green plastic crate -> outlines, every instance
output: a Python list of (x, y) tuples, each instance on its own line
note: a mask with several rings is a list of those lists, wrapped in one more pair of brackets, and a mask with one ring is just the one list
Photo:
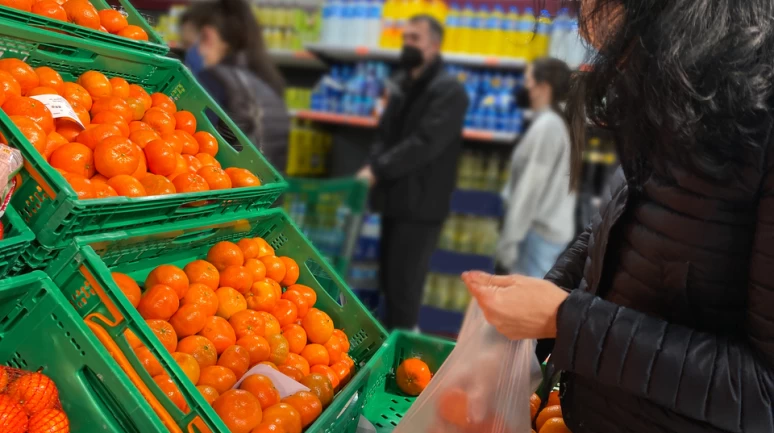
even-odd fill
[(0, 280), (0, 363), (10, 367), (30, 371), (40, 371), (56, 382), (62, 405), (70, 420), (70, 427), (73, 432), (96, 432), (154, 433), (167, 431), (126, 375), (118, 366), (59, 290), (43, 272), (37, 272)]
[[(370, 369), (361, 367), (372, 360), (387, 338), (386, 332), (354, 295), (280, 208), (232, 222), (229, 217), (214, 218), (206, 224), (189, 221), (152, 228), (138, 229), (76, 239), (77, 244), (63, 250), (47, 270), (81, 316), (89, 323), (105, 330), (113, 341), (117, 350), (125, 354), (144, 384), (148, 384), (166, 411), (183, 431), (199, 432), (194, 423), (202, 422), (215, 432), (226, 432), (225, 427), (162, 346), (110, 277), (110, 271), (127, 273), (138, 281), (144, 281), (149, 271), (162, 264), (174, 264), (181, 267), (193, 260), (205, 257), (211, 246), (223, 240), (235, 241), (247, 237), (263, 237), (274, 247), (278, 255), (291, 257), (298, 262), (301, 269), (299, 283), (312, 287), (318, 294), (317, 307), (329, 314), (338, 328), (343, 328), (350, 338), (351, 348), (350, 354), (356, 363), (356, 373), (351, 382), (340, 391), (333, 403), (307, 431), (333, 433), (354, 433), (364, 404), (363, 396), (369, 381)], [(191, 410), (188, 414), (178, 410), (153, 383), (132, 352), (124, 336), (127, 328), (143, 338), (181, 390)]]
[[(150, 92), (162, 92), (175, 99), (180, 109), (189, 110), (197, 117), (198, 129), (212, 133), (221, 140), (217, 157), (224, 167), (248, 168), (261, 179), (263, 185), (258, 187), (136, 198), (121, 197), (97, 200), (79, 200), (60, 173), (53, 169), (21, 134), (4, 113), (0, 112), (0, 130), (13, 146), (20, 149), (25, 159), (22, 184), (13, 199), (13, 204), (36, 236), (39, 244), (51, 251), (64, 248), (76, 236), (103, 233), (114, 230), (230, 214), (268, 208), (288, 186), (281, 176), (227, 117), (225, 113), (197, 83), (185, 66), (176, 60), (135, 52), (122, 52), (83, 40), (70, 38), (67, 46), (43, 41), (39, 30), (9, 22), (0, 27), (0, 52), (2, 56), (23, 58), (33, 66), (49, 66), (59, 71), (70, 82), (87, 70), (98, 70), (109, 76), (118, 76), (142, 85)], [(228, 124), (244, 147), (240, 153), (223, 140), (205, 114), (209, 108)], [(35, 257), (50, 256), (43, 251), (33, 251), (24, 257), (31, 269), (40, 266)], [(193, 203), (206, 203), (202, 206), (189, 206)]]
[[(283, 197), (283, 206), (304, 232), (329, 260), (341, 276), (346, 276), (360, 233), (363, 216), (367, 203), (369, 190), (367, 184), (353, 178), (327, 180), (316, 179), (288, 178), (288, 191)], [(326, 235), (332, 232), (340, 234), (340, 239), (333, 242), (326, 242)]]
[(4, 239), (0, 241), (0, 278), (12, 273), (19, 268), (19, 258), (23, 251), (27, 250), (34, 238), (34, 234), (25, 224), (10, 203), (6, 209), (5, 213), (1, 219), (4, 229)]
[(396, 331), (392, 333), (389, 339), (367, 367), (371, 370), (370, 377), (365, 397), (364, 417), (373, 424), (376, 429), (377, 433), (388, 433), (393, 431), (417, 398), (404, 395), (397, 386), (395, 379), (395, 372), (402, 361), (408, 358), (417, 357), (427, 363), (431, 371), (437, 372), (455, 347), (455, 342), (409, 332)]
[[(66, 37), (71, 37), (85, 40), (89, 43), (102, 43), (118, 48), (163, 55), (169, 51), (169, 47), (138, 11), (132, 5), (128, 0), (118, 0), (120, 7), (124, 12), (129, 23), (140, 27), (148, 33), (149, 41), (138, 41), (99, 31), (64, 21), (56, 20), (39, 15), (3, 6), (0, 6), (0, 25), (4, 25), (8, 22), (18, 23), (33, 29), (49, 40)], [(112, 8), (106, 0), (90, 0), (97, 10)]]

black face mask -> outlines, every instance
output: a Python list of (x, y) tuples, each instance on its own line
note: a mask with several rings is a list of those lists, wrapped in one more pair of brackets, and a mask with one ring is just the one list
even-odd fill
[(410, 70), (414, 69), (422, 65), (423, 61), (423, 54), (418, 48), (410, 46), (403, 46), (400, 56), (399, 61), (400, 65), (404, 68)]
[(522, 86), (516, 90), (516, 95), (515, 95), (517, 107), (524, 109), (528, 109), (531, 108), (531, 102), (529, 90)]

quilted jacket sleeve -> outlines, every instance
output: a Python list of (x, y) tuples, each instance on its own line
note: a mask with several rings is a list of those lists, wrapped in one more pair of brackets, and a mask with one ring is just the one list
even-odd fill
[(545, 277), (545, 279), (568, 291), (578, 288), (583, 277), (583, 273), (588, 253), (588, 243), (592, 228), (590, 224), (579, 237), (575, 241), (558, 259), (554, 266)]
[(748, 292), (746, 335), (737, 337), (704, 333), (663, 321), (603, 300), (585, 292), (574, 291), (560, 308), (558, 316), (558, 336), (552, 358), (558, 368), (650, 400), (693, 419), (730, 432), (769, 433), (774, 431), (774, 414), (772, 408), (774, 396), (774, 271), (774, 165), (769, 157), (767, 173), (764, 177), (758, 211), (756, 233), (750, 258), (748, 287), (739, 289)]

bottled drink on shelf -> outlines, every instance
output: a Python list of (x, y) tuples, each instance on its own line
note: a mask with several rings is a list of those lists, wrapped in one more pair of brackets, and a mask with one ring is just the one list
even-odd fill
[(461, 12), (458, 4), (453, 2), (446, 17), (445, 26), (445, 36), (443, 48), (444, 52), (460, 52), (460, 38)]
[(380, 45), (381, 27), (381, 21), (383, 6), (383, 0), (368, 0), (367, 3), (366, 22), (367, 28), (367, 35), (366, 46), (371, 47), (377, 47)]
[(515, 35), (515, 40), (513, 54), (514, 57), (527, 60), (532, 60), (532, 42), (535, 35), (536, 20), (534, 10), (528, 7), (524, 11), (519, 20), (518, 30)]
[(570, 26), (571, 22), (567, 8), (562, 8), (553, 23), (553, 27), (550, 36), (550, 42), (548, 52), (548, 56), (567, 61), (565, 46), (568, 42), (567, 37), (570, 31)]
[(534, 37), (531, 44), (531, 59), (547, 56), (549, 48), (552, 22), (549, 12), (547, 10), (543, 10), (540, 14), (537, 25)]
[(459, 52), (464, 53), (469, 53), (475, 50), (474, 40), (475, 36), (474, 21), (475, 21), (476, 13), (472, 3), (467, 2), (465, 5), (460, 16), (460, 27), (459, 29), (460, 33)]
[(466, 52), (470, 54), (481, 53), (486, 53), (487, 37), (486, 25), (489, 15), (488, 7), (486, 5), (482, 5), (474, 14), (472, 24), (473, 32), (472, 47)]
[(495, 56), (505, 56), (505, 49), (506, 35), (504, 29), (505, 14), (502, 6), (498, 4), (494, 6), (494, 7), (487, 24), (487, 28), (489, 43), (487, 48), (487, 54)]
[(396, 39), (396, 33), (398, 32), (397, 23), (397, 0), (386, 0), (383, 7), (381, 23), (379, 46), (383, 48), (390, 48), (393, 46)]

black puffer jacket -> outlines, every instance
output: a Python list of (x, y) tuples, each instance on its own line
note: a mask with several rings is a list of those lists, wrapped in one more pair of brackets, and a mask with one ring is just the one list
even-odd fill
[(573, 433), (698, 433), (721, 432), (774, 433), (774, 199), (774, 149), (764, 149), (744, 166), (737, 182), (711, 183), (671, 166), (668, 176), (651, 175), (638, 189), (629, 185), (622, 171), (618, 172), (607, 204), (591, 226), (561, 258), (546, 278), (566, 289), (576, 289), (559, 309), (557, 342), (552, 358), (556, 367), (564, 371), (561, 397), (564, 415)]

